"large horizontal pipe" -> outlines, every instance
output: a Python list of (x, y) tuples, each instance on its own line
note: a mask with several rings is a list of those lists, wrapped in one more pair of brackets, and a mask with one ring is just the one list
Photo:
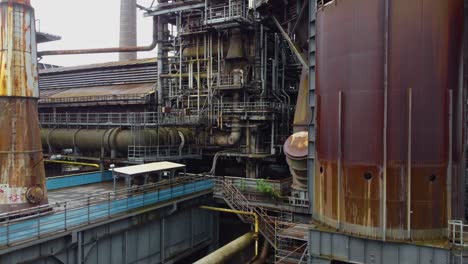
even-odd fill
[(201, 259), (195, 262), (195, 264), (212, 264), (223, 263), (232, 258), (236, 254), (240, 252), (246, 248), (254, 241), (255, 235), (253, 232), (249, 232), (231, 242), (208, 255)]
[(117, 151), (121, 153), (126, 153), (130, 145), (152, 146), (159, 145), (183, 145), (194, 141), (194, 135), (193, 131), (187, 128), (170, 128), (146, 129), (139, 131), (132, 131), (127, 129), (113, 128), (111, 129), (41, 129), (41, 138), (42, 144), (45, 149), (53, 149), (57, 150), (68, 149), (72, 149), (76, 148), (82, 151), (92, 152), (99, 151), (103, 148), (107, 151)]
[(120, 47), (106, 48), (86, 49), (64, 50), (58, 50), (44, 51), (38, 52), (38, 56), (40, 57), (44, 56), (65, 55), (89, 54), (112, 53), (138, 52), (150, 51), (156, 48), (158, 40), (157, 24), (156, 19), (156, 15), (153, 19), (153, 38), (152, 42), (149, 46), (131, 47)]

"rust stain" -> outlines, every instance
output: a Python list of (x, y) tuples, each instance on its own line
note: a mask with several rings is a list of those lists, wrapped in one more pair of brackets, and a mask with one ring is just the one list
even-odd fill
[[(5, 199), (0, 199), (0, 209), (8, 208), (8, 205), (14, 204), (16, 206), (11, 210), (16, 210), (47, 203), (47, 198), (45, 182), (45, 175), (38, 119), (37, 100), (34, 96), (38, 96), (37, 68), (33, 56), (36, 51), (35, 43), (34, 20), (34, 13), (29, 0), (4, 1), (0, 0), (0, 14), (1, 18), (0, 37), (0, 46), (5, 47), (7, 44), (9, 48), (0, 51), (0, 105), (0, 122), (2, 126), (2, 135), (0, 139), (0, 181), (1, 193)], [(13, 29), (18, 26), (22, 29), (19, 33)], [(30, 40), (32, 45), (27, 46)], [(9, 192), (9, 197), (4, 196)], [(27, 192), (31, 195), (26, 197)]]
[[(465, 102), (457, 92), (463, 28), (463, 0), (448, 1), (426, 0), (422, 6), (420, 1), (393, 0), (390, 5), (389, 16), (388, 120), (387, 155), (387, 239), (406, 239), (408, 190), (407, 160), (408, 146), (411, 145), (411, 212), (412, 239), (417, 240), (439, 239), (446, 236), (447, 219), (459, 219), (463, 214), (463, 189), (462, 163), (464, 141), (459, 140), (462, 129), (454, 128), (453, 158), (452, 215), (448, 215), (446, 182), (449, 153), (449, 119), (449, 89), (454, 89), (454, 102)], [(324, 223), (334, 223), (346, 232), (378, 238), (382, 236), (382, 202), (384, 103), (384, 66), (385, 6), (383, 0), (365, 0), (361, 1), (341, 1), (335, 5), (328, 5), (318, 10), (317, 49), (317, 159), (315, 175), (315, 207), (317, 219)], [(413, 90), (412, 105), (412, 141), (408, 143), (408, 88)], [(343, 92), (342, 121), (339, 125), (338, 99), (339, 92)], [(453, 105), (454, 114), (459, 107), (464, 109), (465, 105)], [(341, 187), (337, 176), (341, 170)], [(338, 162), (341, 158), (342, 167), (338, 169)], [(341, 136), (341, 149), (337, 146)]]

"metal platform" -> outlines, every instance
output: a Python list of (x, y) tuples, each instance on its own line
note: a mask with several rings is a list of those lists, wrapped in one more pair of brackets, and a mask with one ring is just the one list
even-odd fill
[(187, 116), (176, 113), (141, 112), (143, 113), (61, 113), (57, 114), (49, 113), (42, 113), (38, 116), (42, 127), (86, 127), (90, 126), (97, 127), (120, 127), (124, 126), (129, 127), (138, 125), (139, 126), (151, 127), (166, 126), (186, 126), (203, 124), (205, 120), (203, 117), (194, 115), (192, 116)]
[[(5, 219), (0, 225), (0, 249), (54, 235), (80, 227), (108, 220), (115, 217), (138, 209), (173, 200), (183, 200), (185, 196), (189, 198), (195, 195), (203, 195), (212, 191), (213, 181), (207, 178), (190, 176), (183, 176), (172, 180), (149, 184), (141, 186), (123, 189), (113, 192), (106, 191), (110, 188), (106, 182), (95, 185), (81, 186), (77, 186), (72, 188), (53, 191), (51, 198), (55, 202), (48, 205), (0, 215), (0, 218)], [(98, 194), (88, 196), (82, 195), (86, 188), (90, 188)], [(69, 194), (69, 199), (63, 202), (64, 194)], [(70, 195), (79, 197), (70, 201)]]

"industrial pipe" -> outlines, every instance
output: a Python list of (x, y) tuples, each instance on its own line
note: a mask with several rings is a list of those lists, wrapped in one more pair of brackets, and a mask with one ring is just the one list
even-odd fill
[(0, 212), (5, 212), (23, 209), (47, 203), (47, 198), (43, 157), (39, 133), (38, 106), (39, 91), (38, 84), (38, 74), (36, 53), (37, 49), (34, 9), (30, 6), (30, 0), (0, 0), (0, 64), (0, 121), (2, 132), (0, 139)]
[(121, 153), (126, 153), (130, 145), (150, 146), (159, 145), (179, 145), (182, 147), (193, 142), (195, 138), (194, 132), (190, 129), (186, 128), (172, 128), (144, 129), (140, 131), (133, 131), (126, 129), (113, 128), (111, 129), (44, 129), (41, 129), (41, 138), (43, 147), (51, 149), (72, 149), (76, 148), (82, 151), (86, 151), (91, 152), (96, 151), (100, 151), (102, 147), (107, 151), (117, 151)]
[[(234, 214), (245, 215), (253, 216), (254, 218), (254, 224), (255, 244), (255, 256), (259, 255), (258, 254), (258, 244), (259, 224), (259, 217), (256, 213), (243, 211), (236, 210), (230, 209), (222, 208), (207, 206), (200, 206), (201, 209), (203, 209), (221, 212)], [(209, 263), (211, 262), (207, 262), (205, 263)]]
[(45, 163), (50, 163), (65, 164), (70, 165), (85, 166), (94, 167), (99, 169), (100, 167), (100, 165), (95, 163), (91, 163), (77, 162), (70, 161), (56, 160), (44, 160)]
[(108, 53), (114, 53), (135, 52), (139, 52), (150, 51), (156, 48), (158, 40), (157, 23), (156, 15), (153, 19), (153, 38), (152, 42), (149, 46), (131, 47), (123, 47), (105, 48), (87, 49), (65, 50), (58, 50), (44, 51), (38, 52), (38, 56), (40, 57), (44, 56), (65, 55), (89, 54)]
[[(214, 137), (214, 141), (215, 145), (227, 147), (228, 146), (233, 146), (239, 143), (240, 140), (242, 135), (241, 130), (239, 117), (238, 119), (237, 117), (232, 119), (232, 125), (231, 132), (229, 133), (220, 132), (215, 134)], [(233, 98), (233, 103), (234, 107), (237, 107), (239, 103), (240, 97), (239, 93), (234, 93)]]
[(286, 160), (290, 169), (291, 174), (293, 177), (293, 183), (291, 187), (292, 189), (303, 193), (307, 191), (307, 167), (308, 145), (308, 127), (311, 117), (311, 112), (308, 106), (308, 88), (309, 80), (307, 68), (303, 68), (301, 76), (299, 93), (298, 95), (294, 117), (293, 126), (293, 135), (290, 136), (285, 143), (283, 148), (286, 155)]
[(263, 244), (261, 254), (256, 257), (254, 257), (253, 261), (250, 263), (253, 264), (262, 264), (266, 263), (268, 257), (269, 243), (265, 240)]
[(241, 136), (241, 129), (236, 122), (233, 121), (233, 126), (230, 133), (220, 132), (216, 133), (214, 136), (214, 144), (218, 146), (225, 146), (223, 147), (229, 146), (233, 146), (240, 142)]
[(215, 251), (201, 259), (193, 263), (196, 264), (214, 264), (223, 263), (232, 258), (236, 254), (240, 252), (249, 246), (254, 239), (255, 233), (249, 232), (231, 242)]
[(299, 50), (295, 44), (291, 39), (287, 33), (283, 28), (275, 16), (271, 16), (272, 20), (288, 43), (289, 46), (300, 62), (303, 66), (303, 67), (307, 69), (309, 66), (307, 60)]

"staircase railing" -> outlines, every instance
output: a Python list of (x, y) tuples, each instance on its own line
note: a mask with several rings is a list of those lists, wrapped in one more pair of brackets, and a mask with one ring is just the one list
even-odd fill
[[(232, 209), (252, 212), (257, 214), (259, 218), (259, 228), (260, 232), (269, 243), (276, 249), (275, 240), (275, 234), (274, 221), (262, 208), (251, 205), (245, 196), (238, 190), (236, 186), (227, 180), (226, 180), (220, 178), (215, 181), (215, 191)], [(238, 216), (244, 221), (249, 223), (253, 223), (254, 218), (245, 216)]]

